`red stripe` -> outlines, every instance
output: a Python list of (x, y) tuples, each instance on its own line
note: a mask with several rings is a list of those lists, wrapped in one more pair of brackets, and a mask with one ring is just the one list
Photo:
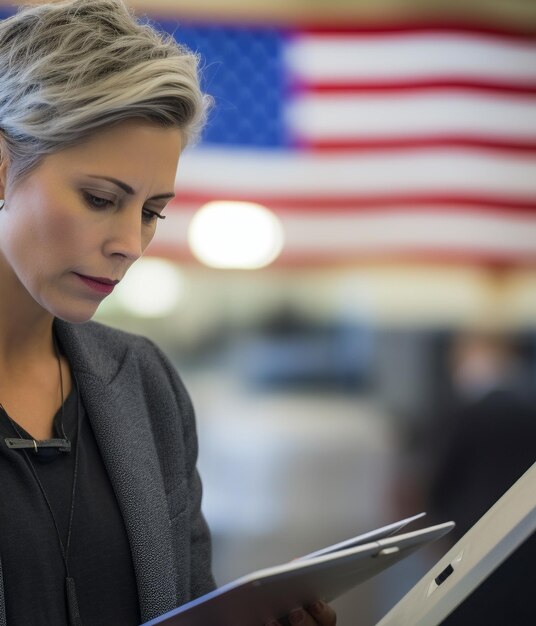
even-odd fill
[(412, 35), (417, 34), (432, 34), (436, 35), (451, 34), (455, 35), (466, 34), (473, 37), (496, 38), (523, 43), (532, 44), (536, 43), (536, 29), (531, 25), (527, 24), (527, 28), (518, 27), (502, 28), (482, 25), (465, 21), (451, 21), (446, 19), (441, 21), (429, 21), (401, 22), (388, 24), (384, 22), (366, 24), (361, 20), (349, 18), (343, 22), (316, 23), (305, 21), (301, 23), (300, 35), (305, 34), (314, 35), (318, 37), (326, 37), (339, 36), (344, 34), (373, 37), (381, 37), (402, 34)]
[[(484, 251), (469, 249), (444, 249), (424, 250), (418, 247), (403, 249), (393, 248), (374, 251), (333, 253), (319, 252), (298, 253), (287, 250), (269, 267), (301, 266), (314, 267), (319, 267), (327, 265), (351, 265), (409, 263), (432, 263), (456, 265), (482, 265), (499, 268), (520, 266), (536, 268), (536, 252), (526, 253), (501, 253), (492, 250)], [(183, 263), (201, 265), (186, 246), (168, 244), (155, 241), (151, 245), (146, 254), (168, 258)], [(217, 270), (220, 272), (237, 270)]]
[(188, 205), (199, 206), (214, 200), (247, 201), (265, 205), (273, 209), (292, 212), (329, 213), (350, 213), (358, 211), (387, 210), (397, 212), (408, 209), (429, 212), (431, 207), (446, 208), (458, 212), (463, 212), (469, 207), (486, 213), (491, 211), (512, 216), (536, 212), (536, 197), (519, 198), (513, 197), (502, 197), (498, 194), (486, 195), (424, 193), (346, 196), (325, 195), (305, 196), (296, 197), (265, 194), (250, 194), (213, 191), (209, 194), (181, 188), (177, 192), (176, 198), (170, 206), (179, 210)]
[[(536, 28), (529, 18), (524, 25), (494, 26), (477, 23), (473, 19), (457, 20), (447, 18), (435, 20), (427, 19), (404, 19), (388, 22), (382, 17), (372, 20), (356, 15), (348, 15), (341, 17), (331, 14), (323, 14), (320, 19), (314, 16), (310, 17), (308, 11), (302, 11), (299, 16), (295, 14), (282, 15), (268, 11), (252, 16), (246, 11), (231, 11), (219, 8), (215, 5), (208, 14), (202, 11), (198, 12), (187, 7), (180, 7), (180, 25), (192, 27), (201, 27), (218, 23), (232, 28), (265, 30), (277, 28), (282, 34), (292, 35), (298, 32), (323, 36), (329, 36), (345, 34), (353, 34), (372, 37), (406, 33), (443, 34), (465, 34), (484, 37), (504, 39), (508, 41), (533, 43), (536, 39)], [(150, 14), (157, 22), (159, 18), (179, 17), (178, 9), (167, 6), (151, 7)]]
[(393, 248), (379, 249), (374, 252), (369, 251), (344, 253), (294, 253), (290, 251), (281, 255), (275, 264), (288, 265), (318, 265), (342, 263), (388, 263), (413, 262), (419, 263), (430, 262), (454, 264), (464, 264), (471, 263), (497, 266), (510, 265), (536, 266), (536, 251), (529, 253), (502, 253), (491, 250), (483, 251), (471, 249), (452, 249), (439, 247), (433, 250), (428, 250), (416, 247), (400, 249)]
[(301, 138), (295, 143), (296, 147), (303, 150), (323, 152), (335, 152), (339, 153), (347, 151), (357, 152), (364, 151), (391, 150), (414, 150), (434, 148), (474, 148), (495, 151), (536, 153), (536, 137), (520, 139), (516, 138), (493, 138), (489, 136), (445, 135), (432, 135), (428, 134), (424, 136), (404, 137), (399, 138), (389, 137), (375, 137), (371, 139), (361, 139), (354, 137), (347, 137), (343, 139), (332, 139), (310, 140)]
[(452, 76), (441, 76), (441, 78), (431, 77), (416, 79), (393, 79), (378, 81), (355, 80), (351, 81), (343, 78), (338, 81), (318, 81), (310, 82), (301, 78), (297, 79), (290, 87), (297, 93), (303, 92), (320, 94), (339, 95), (346, 95), (354, 93), (364, 96), (364, 92), (374, 93), (383, 92), (432, 91), (457, 90), (485, 92), (492, 92), (496, 95), (503, 94), (526, 96), (533, 96), (536, 92), (536, 82), (508, 82), (483, 78), (472, 78)]

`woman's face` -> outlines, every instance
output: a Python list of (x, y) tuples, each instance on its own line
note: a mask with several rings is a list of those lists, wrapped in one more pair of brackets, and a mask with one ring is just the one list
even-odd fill
[(8, 284), (13, 301), (24, 303), (28, 295), (41, 307), (53, 315), (72, 322), (82, 322), (90, 319), (112, 287), (105, 282), (121, 280), (134, 261), (140, 257), (153, 237), (158, 219), (154, 214), (160, 214), (173, 194), (178, 161), (181, 150), (181, 134), (179, 129), (165, 128), (140, 120), (129, 120), (95, 133), (82, 144), (45, 157), (39, 166), (13, 188), (5, 188), (7, 164), (0, 165), (0, 193), (7, 203), (0, 213), (0, 273), (4, 287)]

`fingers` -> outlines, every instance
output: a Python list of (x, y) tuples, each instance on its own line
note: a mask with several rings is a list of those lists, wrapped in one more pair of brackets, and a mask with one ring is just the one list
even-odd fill
[[(336, 615), (334, 610), (328, 605), (322, 602), (316, 602), (306, 608), (294, 609), (284, 621), (292, 626), (336, 626)], [(273, 621), (266, 626), (281, 626), (280, 622)]]
[(314, 619), (313, 624), (320, 626), (335, 626), (337, 621), (336, 614), (332, 607), (320, 601), (318, 601), (307, 607), (307, 610)]

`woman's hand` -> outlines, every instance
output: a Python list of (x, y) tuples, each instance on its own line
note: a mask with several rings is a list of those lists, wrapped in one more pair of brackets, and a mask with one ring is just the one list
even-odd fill
[[(337, 617), (334, 610), (328, 605), (319, 601), (307, 607), (296, 609), (290, 613), (285, 621), (292, 626), (335, 626)], [(274, 620), (268, 623), (267, 626), (281, 626), (280, 622)]]

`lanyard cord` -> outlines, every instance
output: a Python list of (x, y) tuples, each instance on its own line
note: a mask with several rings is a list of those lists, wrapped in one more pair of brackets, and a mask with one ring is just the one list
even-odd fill
[[(27, 464), (42, 494), (52, 519), (57, 536), (62, 557), (65, 567), (67, 577), (70, 577), (68, 563), (70, 543), (72, 531), (72, 523), (74, 516), (76, 490), (78, 474), (78, 460), (79, 446), (77, 441), (75, 452), (75, 456), (71, 496), (71, 503), (69, 516), (67, 540), (64, 546), (58, 524), (48, 497), (41, 481), (38, 476), (26, 450), (23, 451)], [(80, 423), (79, 395), (77, 390), (77, 439), (79, 439)], [(10, 417), (10, 421), (17, 435), (22, 439), (22, 435), (14, 421)]]
[[(23, 450), (26, 462), (40, 490), (51, 516), (57, 537), (60, 550), (65, 569), (65, 584), (69, 624), (72, 626), (82, 626), (79, 610), (76, 588), (74, 579), (71, 577), (69, 567), (69, 553), (72, 531), (72, 526), (74, 515), (77, 480), (78, 476), (79, 444), (80, 427), (81, 423), (80, 414), (80, 399), (77, 386), (77, 437), (71, 495), (71, 503), (69, 517), (67, 538), (65, 546), (64, 546), (58, 524), (48, 497), (40, 479), (39, 478), (27, 451)], [(10, 419), (13, 427), (19, 436), (22, 436), (15, 423)]]
[[(73, 626), (82, 626), (78, 605), (75, 582), (70, 574), (69, 565), (69, 555), (75, 507), (76, 490), (78, 476), (79, 446), (81, 422), (80, 397), (76, 379), (73, 375), (73, 380), (75, 385), (77, 405), (75, 458), (74, 465), (67, 537), (65, 545), (62, 540), (57, 520), (45, 490), (26, 449), (22, 450), (27, 464), (43, 497), (52, 519), (65, 569), (65, 580), (69, 623)], [(61, 434), (63, 438), (67, 439), (65, 432), (63, 419), (64, 413), (64, 401), (63, 380), (60, 356), (55, 337), (54, 338), (54, 347), (59, 367), (61, 395)], [(4, 407), (0, 403), (0, 408), (7, 417), (13, 429), (20, 439), (24, 439), (15, 421), (9, 416)]]

